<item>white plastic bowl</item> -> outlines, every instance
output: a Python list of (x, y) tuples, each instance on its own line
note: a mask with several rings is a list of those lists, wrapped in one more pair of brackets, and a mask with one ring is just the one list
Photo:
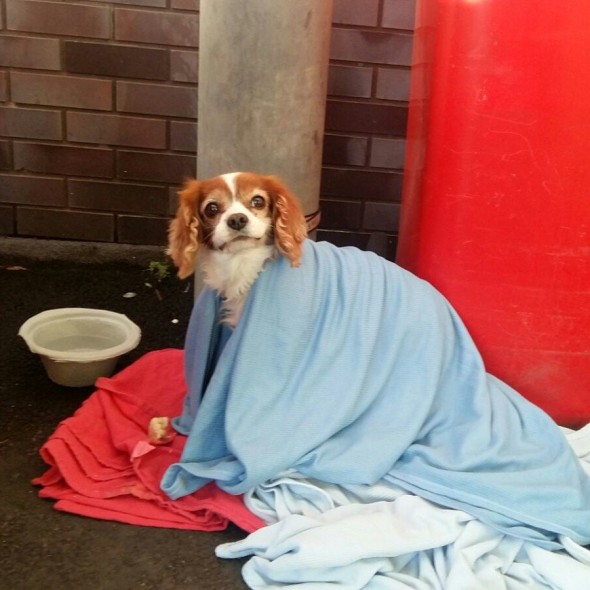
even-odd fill
[(137, 347), (141, 337), (141, 332), (138, 326), (124, 315), (105, 310), (84, 308), (61, 308), (42, 312), (28, 319), (20, 328), (19, 334), (25, 341), (31, 351), (39, 355), (50, 379), (58, 384), (73, 387), (91, 386), (99, 377), (112, 375), (118, 360), (121, 356)]

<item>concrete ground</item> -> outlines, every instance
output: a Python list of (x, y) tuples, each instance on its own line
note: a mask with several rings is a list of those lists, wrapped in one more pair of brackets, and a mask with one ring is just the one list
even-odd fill
[[(92, 392), (92, 387), (74, 389), (58, 386), (49, 381), (41, 364), (17, 335), (20, 325), (29, 317), (43, 310), (59, 307), (100, 307), (125, 314), (142, 328), (140, 347), (122, 359), (120, 369), (148, 351), (171, 347), (181, 348), (193, 299), (192, 282), (168, 278), (159, 287), (161, 298), (145, 282), (155, 282), (146, 268), (151, 260), (167, 260), (160, 249), (0, 239), (0, 586), (14, 590), (86, 590), (130, 590), (141, 589), (174, 590), (217, 590), (246, 588), (239, 573), (243, 562), (218, 560), (213, 553), (217, 544), (242, 538), (245, 533), (233, 526), (219, 533), (194, 532), (142, 527), (81, 517), (53, 510), (51, 501), (40, 499), (30, 481), (44, 472), (45, 465), (37, 453), (40, 447), (61, 420), (69, 417)], [(133, 299), (122, 296), (129, 292), (138, 293)]]

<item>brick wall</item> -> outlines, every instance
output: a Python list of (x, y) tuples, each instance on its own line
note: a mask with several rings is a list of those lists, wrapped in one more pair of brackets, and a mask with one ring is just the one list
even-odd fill
[[(0, 235), (144, 244), (163, 244), (177, 184), (186, 176), (195, 174), (198, 61), (199, 0), (136, 0), (82, 1), (0, 0)], [(414, 7), (415, 0), (335, 0), (321, 195), (322, 237), (341, 244), (365, 246), (372, 231), (395, 234), (399, 217)]]

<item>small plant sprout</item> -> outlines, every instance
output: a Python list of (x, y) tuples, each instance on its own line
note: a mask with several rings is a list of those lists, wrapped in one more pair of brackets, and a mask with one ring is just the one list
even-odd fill
[(163, 282), (171, 276), (170, 265), (164, 262), (156, 261), (151, 261), (146, 270), (151, 278), (151, 282), (149, 281), (144, 284), (148, 287), (153, 288), (159, 300), (162, 300), (162, 296), (160, 292), (159, 287)]

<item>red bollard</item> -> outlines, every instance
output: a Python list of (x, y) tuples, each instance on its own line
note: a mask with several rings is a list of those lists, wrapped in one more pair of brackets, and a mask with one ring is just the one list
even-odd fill
[(468, 327), (481, 352), (489, 372), (504, 380), (563, 424), (576, 425), (590, 421), (590, 3), (586, 0), (418, 0), (405, 178), (397, 262), (432, 283), (452, 302)]

